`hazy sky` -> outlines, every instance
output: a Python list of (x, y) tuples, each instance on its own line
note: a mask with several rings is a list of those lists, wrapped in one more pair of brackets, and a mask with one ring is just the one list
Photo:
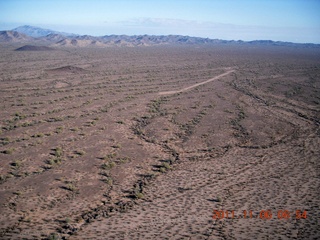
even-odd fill
[(25, 24), (80, 34), (88, 34), (97, 36), (115, 34), (126, 34), (130, 35), (147, 34), (176, 34), (223, 39), (246, 40), (267, 39), (284, 41), (320, 43), (320, 0), (156, 0), (45, 0), (0, 0), (0, 30), (7, 30)]

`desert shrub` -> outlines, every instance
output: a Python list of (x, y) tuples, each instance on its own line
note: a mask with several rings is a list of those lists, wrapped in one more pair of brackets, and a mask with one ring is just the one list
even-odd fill
[(71, 219), (67, 217), (65, 220), (65, 223), (68, 224), (71, 222)]
[(85, 151), (81, 150), (76, 150), (75, 153), (76, 154), (81, 156), (85, 154)]
[(61, 133), (63, 131), (64, 127), (62, 126), (58, 127), (57, 127), (55, 131), (55, 133)]
[(5, 181), (7, 177), (4, 175), (0, 175), (0, 183), (4, 182)]
[(116, 149), (121, 148), (121, 145), (120, 144), (116, 144), (111, 146), (114, 148), (118, 148)]
[(113, 162), (106, 162), (108, 163), (103, 163), (101, 167), (103, 169), (108, 170), (113, 168), (113, 166), (114, 168), (116, 164)]
[(37, 138), (44, 137), (44, 134), (42, 133), (37, 133), (35, 134), (31, 137)]
[(104, 160), (110, 160), (114, 158), (115, 156), (116, 158), (117, 153), (113, 152), (111, 153), (110, 153), (103, 157)]
[(2, 141), (1, 140), (1, 145), (4, 145), (2, 146), (9, 144), (10, 142), (9, 138), (5, 138), (1, 139)]
[(137, 199), (142, 199), (144, 196), (142, 192), (142, 187), (139, 185), (135, 185), (133, 193), (134, 193), (134, 197)]
[(21, 113), (17, 112), (16, 112), (14, 116), (14, 120), (13, 118), (14, 121), (20, 120), (26, 118), (26, 116)]
[(163, 162), (165, 163), (162, 163), (162, 167), (166, 169), (166, 170), (170, 170), (171, 168), (171, 167), (167, 162)]
[(47, 164), (51, 166), (56, 165), (57, 163), (57, 165), (61, 164), (62, 160), (62, 158), (58, 157), (53, 157), (55, 158), (50, 158), (52, 159), (47, 160)]
[(61, 239), (59, 235), (55, 233), (51, 234), (47, 239), (50, 240), (60, 240)]
[(15, 150), (15, 148), (9, 148), (5, 150), (2, 152), (5, 154), (12, 154)]
[(122, 157), (124, 158), (120, 158), (116, 159), (120, 162), (118, 163), (125, 163), (131, 160), (130, 159), (129, 157)]
[(105, 179), (103, 179), (103, 182), (107, 183), (108, 185), (112, 185), (113, 183), (113, 182), (112, 178), (108, 177)]
[(143, 193), (139, 192), (135, 194), (135, 197), (138, 199), (142, 199), (144, 197)]
[(61, 157), (63, 153), (62, 148), (61, 147), (57, 147), (54, 151), (54, 156), (59, 157)]
[(20, 168), (20, 167), (22, 163), (21, 161), (17, 160), (13, 162), (12, 161), (11, 166), (14, 167), (16, 169)]
[(69, 183), (66, 187), (66, 189), (73, 192), (76, 191), (76, 187), (73, 183)]

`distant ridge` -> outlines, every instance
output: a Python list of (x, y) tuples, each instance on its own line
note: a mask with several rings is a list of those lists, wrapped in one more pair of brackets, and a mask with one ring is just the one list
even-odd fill
[(307, 44), (276, 41), (266, 40), (244, 41), (213, 39), (206, 38), (175, 35), (136, 35), (132, 36), (124, 35), (108, 35), (102, 36), (78, 35), (70, 33), (59, 32), (48, 29), (46, 29), (25, 25), (14, 29), (11, 31), (0, 31), (0, 42), (14, 42), (21, 43), (19, 42), (37, 43), (50, 46), (59, 47), (110, 47), (117, 46), (119, 47), (124, 46), (128, 47), (145, 46), (170, 45), (201, 45), (224, 44), (248, 45), (261, 46), (281, 46), (319, 48), (320, 44), (305, 43)]
[(64, 36), (76, 36), (76, 34), (61, 32), (48, 29), (41, 28), (28, 25), (23, 25), (25, 26), (20, 26), (16, 28), (12, 29), (12, 31), (16, 31), (27, 35), (36, 38), (46, 36), (50, 34), (58, 34)]

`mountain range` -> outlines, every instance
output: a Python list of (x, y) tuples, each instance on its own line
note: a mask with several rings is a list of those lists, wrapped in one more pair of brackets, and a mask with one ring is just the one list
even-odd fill
[(28, 25), (23, 25), (25, 26), (20, 26), (16, 28), (12, 29), (12, 31), (14, 31), (36, 38), (40, 37), (44, 37), (51, 34), (56, 34), (61, 35), (67, 37), (77, 36), (76, 34), (61, 32), (55, 31), (53, 30), (36, 27), (35, 27)]
[(206, 38), (175, 35), (136, 35), (132, 36), (124, 35), (108, 35), (96, 37), (97, 36), (83, 35), (77, 35), (75, 34), (62, 32), (25, 25), (26, 26), (21, 26), (8, 31), (0, 31), (0, 42), (13, 43), (34, 43), (54, 47), (98, 47), (121, 46), (128, 46), (132, 47), (137, 46), (149, 46), (173, 44), (184, 45), (190, 45), (227, 44), (231, 44), (278, 45), (312, 47), (320, 47), (320, 44), (300, 44), (267, 40), (259, 40), (246, 42), (240, 40), (238, 41), (230, 40), (212, 39)]

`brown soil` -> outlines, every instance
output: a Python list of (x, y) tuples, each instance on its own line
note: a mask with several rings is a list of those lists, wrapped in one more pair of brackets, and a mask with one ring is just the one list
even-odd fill
[[(267, 46), (217, 45), (210, 46), (177, 47), (93, 48), (65, 48), (59, 51), (24, 52), (14, 50), (17, 46), (1, 44), (0, 80), (1, 119), (0, 149), (0, 239), (128, 239), (319, 239), (320, 173), (320, 64), (320, 49)], [(228, 217), (213, 220), (214, 210), (228, 211)], [(272, 216), (262, 214), (269, 209)], [(265, 216), (271, 219), (260, 219)]]

